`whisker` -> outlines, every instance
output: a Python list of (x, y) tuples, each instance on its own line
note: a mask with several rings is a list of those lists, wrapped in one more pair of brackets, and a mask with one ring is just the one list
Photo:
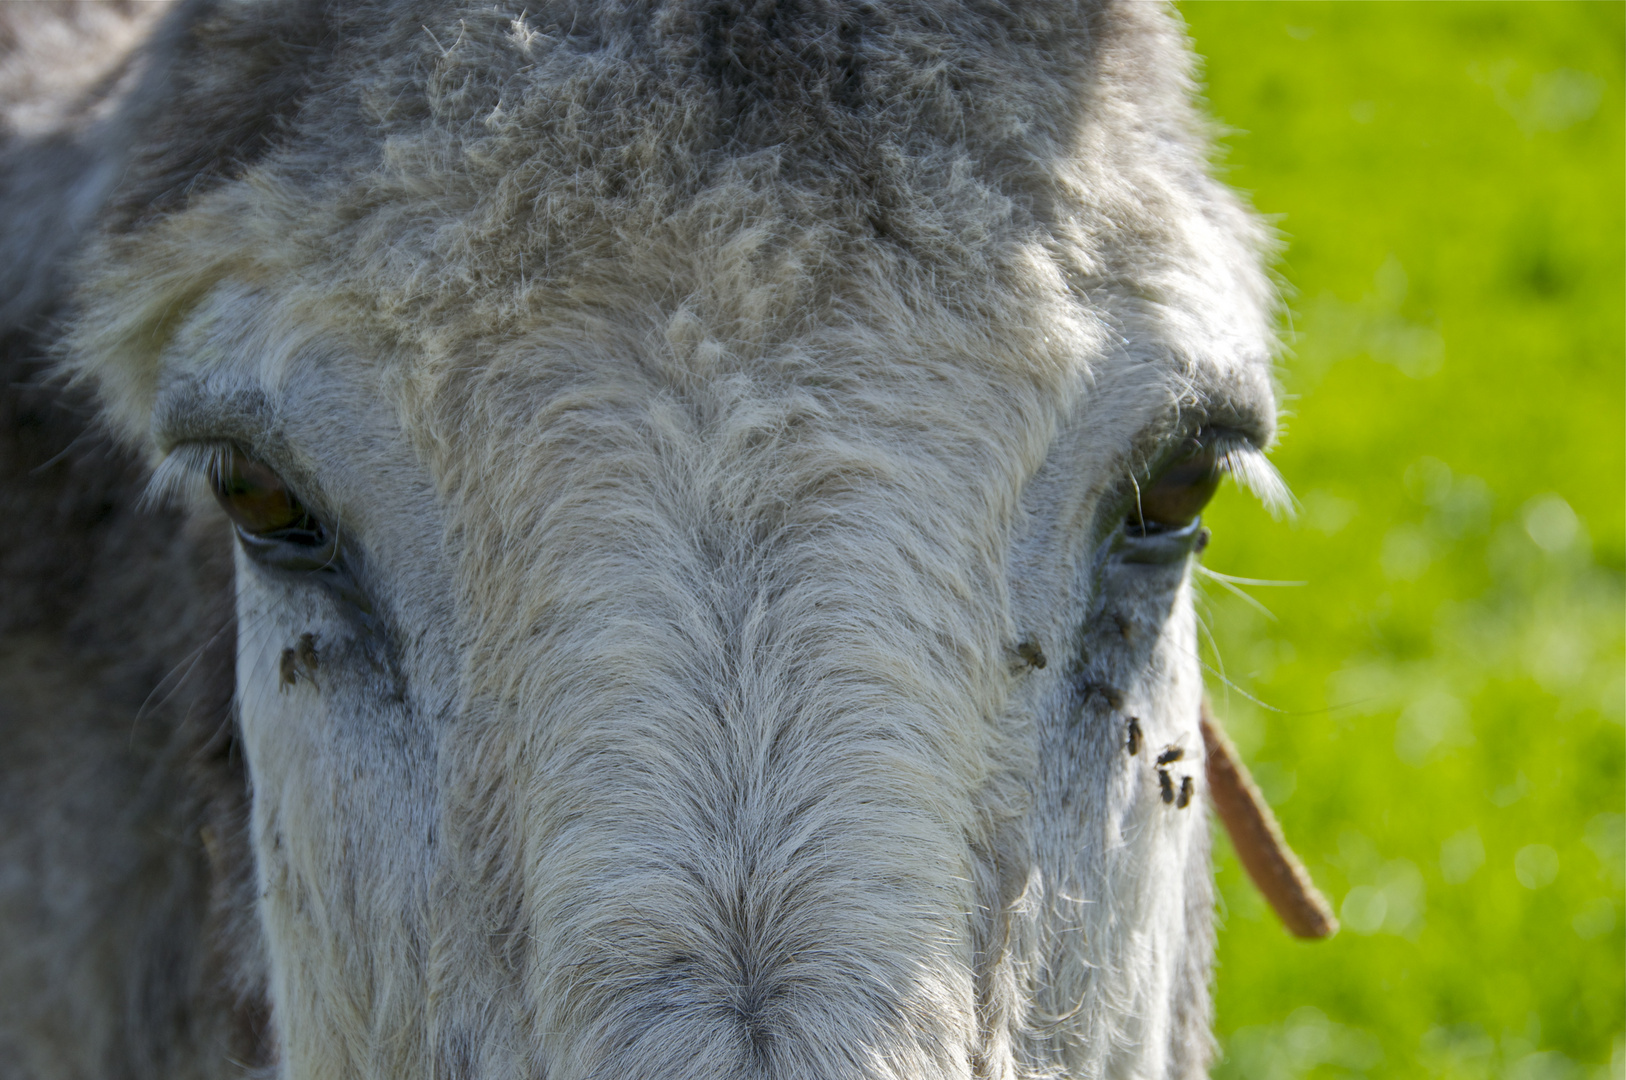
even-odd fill
[(1277, 617), (1257, 599), (1248, 594), (1223, 576), (1216, 575), (1214, 579), (1217, 584), (1246, 603), (1268, 619), (1273, 622), (1279, 621)]
[(1222, 672), (1203, 662), (1204, 669), (1214, 674), (1221, 684), (1228, 690), (1233, 690), (1248, 701), (1269, 712), (1280, 715), (1308, 715), (1302, 712), (1290, 714), (1288, 710), (1273, 706), (1245, 690), (1228, 678)]
[[(1226, 675), (1216, 638), (1201, 612), (1193, 610), (1200, 633), (1207, 641), (1214, 658), (1215, 664), (1208, 663), (1202, 656), (1199, 649), (1193, 657), (1204, 671), (1214, 675), (1227, 692), (1234, 690), (1242, 697), (1263, 709), (1281, 715), (1289, 715), (1288, 711), (1269, 704), (1243, 689)], [(1229, 703), (1228, 696), (1225, 700), (1227, 707)]]
[(1249, 578), (1230, 575), (1207, 568), (1199, 563), (1195, 566), (1199, 573), (1205, 576), (1229, 582), (1233, 584), (1260, 587), (1302, 587), (1308, 585), (1308, 581), (1284, 581)]

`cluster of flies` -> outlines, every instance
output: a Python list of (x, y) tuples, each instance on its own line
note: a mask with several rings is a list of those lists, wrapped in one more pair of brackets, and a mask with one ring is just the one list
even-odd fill
[[(1181, 746), (1171, 744), (1158, 754), (1155, 761), (1161, 799), (1166, 804), (1172, 804), (1181, 810), (1189, 806), (1194, 793), (1194, 781), (1191, 775), (1181, 775), (1177, 788), (1169, 767), (1183, 759), (1185, 752)], [(1141, 749), (1143, 736), (1138, 718), (1132, 716), (1127, 719), (1126, 751), (1132, 756), (1138, 755)]]
[(308, 632), (300, 635), (295, 645), (282, 650), (279, 663), (280, 688), (285, 689), (296, 684), (301, 677), (315, 685), (319, 660), (315, 644), (315, 636)]
[[(1156, 756), (1155, 763), (1160, 795), (1163, 802), (1185, 810), (1190, 804), (1195, 792), (1195, 782), (1191, 775), (1181, 775), (1177, 786), (1169, 767), (1184, 759), (1185, 751), (1179, 745), (1169, 744)], [(1030, 668), (1043, 669), (1048, 661), (1036, 640), (1030, 637), (1018, 643), (1015, 650), (1021, 663)], [(1083, 692), (1099, 694), (1113, 710), (1123, 708), (1123, 694), (1114, 688), (1098, 683), (1085, 683)], [(1130, 756), (1137, 756), (1142, 748), (1143, 734), (1138, 717), (1128, 716), (1125, 748)]]

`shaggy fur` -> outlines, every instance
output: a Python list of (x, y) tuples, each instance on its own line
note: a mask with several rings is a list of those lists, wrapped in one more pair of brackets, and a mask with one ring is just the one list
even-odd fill
[[(73, 228), (67, 360), (124, 444), (173, 474), (225, 443), (267, 462), (342, 536), (343, 589), (236, 556), (236, 690), (261, 938), (219, 938), (203, 899), (159, 903), (188, 949), (225, 939), (230, 959), (161, 996), (178, 1018), (251, 1016), (263, 940), (272, 1026), (259, 1049), (287, 1077), (771, 1078), (781, 1080), (1195, 1076), (1206, 1067), (1211, 929), (1195, 647), (1185, 558), (1148, 562), (1118, 538), (1136, 489), (1181, 438), (1207, 425), (1270, 441), (1270, 291), (1259, 268), (1259, 230), (1208, 171), (1178, 23), (1149, 4), (956, 0), (558, 0), (535, 10), (440, 2), (183, 2), (105, 94), (119, 107), (78, 136), (43, 209)], [(173, 799), (99, 794), (94, 837), (167, 813), (168, 868), (120, 870), (195, 896), (231, 874), (231, 828), (189, 839), (212, 779), (187, 776)], [(207, 629), (208, 583), (169, 574), (121, 605), (181, 604), (149, 649), (175, 663)], [(184, 711), (109, 760), (129, 774), (201, 760)], [(224, 1037), (147, 1041), (218, 1073)], [(66, 986), (83, 951), (59, 937), (39, 979)], [(166, 516), (140, 525), (163, 552), (204, 537)], [(57, 922), (118, 938), (92, 904)], [(6, 1037), (49, 1046), (51, 1032), (5, 1015)], [(92, 699), (76, 709), (103, 726), (132, 714)], [(97, 1066), (44, 1065), (21, 1075), (90, 1076)], [(42, 733), (45, 705), (23, 708), (18, 730)], [(30, 653), (78, 666), (55, 640)], [(35, 239), (38, 265), (53, 266), (60, 247)], [(127, 972), (141, 949), (94, 961)], [(7, 870), (20, 897), (40, 879)], [(133, 1022), (109, 1000), (102, 1025)], [(1164, 797), (1191, 776), (1194, 799)]]

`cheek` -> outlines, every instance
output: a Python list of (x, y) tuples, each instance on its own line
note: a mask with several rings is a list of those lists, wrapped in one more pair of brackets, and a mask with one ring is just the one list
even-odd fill
[(1179, 718), (1178, 727), (1182, 735), (1195, 731), (1203, 688), (1202, 664), (1192, 593), (1188, 579), (1179, 589), (1160, 630), (1152, 663), (1157, 670), (1152, 686), (1158, 700), (1158, 712)]
[(1085, 709), (1109, 740), (1100, 748), (1112, 762), (1124, 798), (1114, 832), (1122, 837), (1145, 832), (1180, 850), (1202, 817), (1203, 747), (1199, 727), (1202, 675), (1187, 564), (1183, 562), (1164, 565), (1120, 564), (1109, 571), (1103, 609), (1085, 630), (1082, 653), (1081, 688)]
[(1097, 606), (1078, 635), (1078, 651), (1056, 670), (1037, 712), (1039, 740), (1034, 821), (1037, 872), (1047, 885), (1038, 934), (1042, 975), (1036, 1003), (1042, 1014), (1130, 1016), (1139, 1037), (1097, 1050), (1099, 1066), (1085, 1071), (1109, 1075), (1159, 1076), (1171, 1073), (1166, 1054), (1183, 1015), (1202, 1016), (1211, 938), (1203, 754), (1198, 721), (1202, 682), (1186, 561), (1152, 564), (1111, 560), (1100, 574)]
[(322, 661), (332, 629), (315, 606), (291, 591), (269, 583), (239, 553), (237, 579), (237, 702), (248, 762), (257, 794), (268, 797), (283, 784), (315, 779), (319, 774), (325, 733), (330, 729), (323, 684), (331, 681), (331, 672), (322, 672)]
[[(289, 1075), (306, 1075), (337, 1053), (330, 1017), (337, 1010), (374, 1015), (377, 977), (355, 948), (365, 927), (368, 955), (413, 958), (427, 953), (421, 920), (432, 866), (431, 815), (435, 802), (431, 748), (401, 736), (410, 726), (406, 701), (364, 634), (320, 591), (286, 586), (240, 563), (238, 571), (238, 704), (252, 792), (252, 823), (260, 888), (260, 913), (272, 968), (272, 995)], [(392, 976), (416, 986), (421, 974), (410, 961), (392, 968)], [(406, 1030), (411, 1021), (403, 1015), (392, 1020)]]
[(410, 829), (414, 814), (382, 816), (378, 808), (413, 809), (434, 799), (434, 732), (418, 718), (403, 676), (380, 632), (347, 616), (342, 601), (316, 588), (286, 584), (243, 564), (239, 556), (237, 700), (256, 808), (289, 804), (280, 814), (315, 814), (309, 833), (322, 836), (341, 833), (363, 853)]

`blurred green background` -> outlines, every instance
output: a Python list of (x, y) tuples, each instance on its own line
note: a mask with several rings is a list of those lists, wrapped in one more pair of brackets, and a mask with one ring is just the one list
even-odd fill
[(1623, 937), (1623, 685), (1626, 309), (1623, 114), (1626, 7), (1619, 3), (1274, 4), (1187, 2), (1179, 5), (1205, 63), (1206, 96), (1225, 132), (1224, 173), (1279, 228), (1291, 326), (1281, 372), (1286, 414), (1275, 460), (1302, 503), (1296, 521), (1276, 521), (1234, 491), (1212, 508), (1208, 569), (1237, 577), (1303, 584), (1243, 585), (1209, 575), (1202, 587), (1214, 702), (1345, 928), (1332, 942), (1301, 943), (1286, 936), (1221, 842), (1217, 1078), (1505, 1076), (1524, 1080), (1620, 1080), (1626, 1055), (1626, 941)]

